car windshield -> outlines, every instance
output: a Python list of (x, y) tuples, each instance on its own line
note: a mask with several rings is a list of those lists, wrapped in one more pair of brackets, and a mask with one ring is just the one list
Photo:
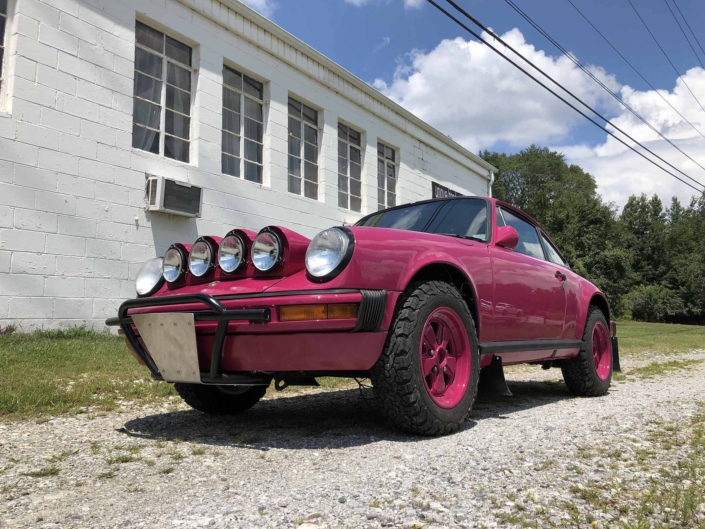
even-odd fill
[(392, 228), (413, 231), (442, 234), (485, 241), (488, 240), (487, 203), (484, 199), (469, 199), (430, 202), (413, 205), (380, 212), (367, 217), (358, 222), (357, 226)]

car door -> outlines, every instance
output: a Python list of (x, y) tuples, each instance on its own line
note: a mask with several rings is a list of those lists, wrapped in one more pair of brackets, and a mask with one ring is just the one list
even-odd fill
[(494, 314), (492, 330), (482, 341), (502, 342), (518, 340), (523, 341), (558, 340), (563, 334), (566, 303), (563, 274), (556, 276), (556, 265), (546, 260), (545, 254), (537, 227), (517, 213), (504, 208), (498, 208), (496, 214), (497, 226), (508, 225), (514, 227), (519, 235), (519, 242), (513, 250), (492, 244), (489, 248), (490, 259), (493, 276), (493, 305)]
[(578, 277), (570, 268), (567, 262), (559, 251), (546, 234), (541, 232), (541, 239), (548, 261), (555, 265), (556, 274), (561, 273), (564, 275), (563, 282), (563, 287), (566, 297), (566, 306), (562, 339), (574, 339), (577, 327), (577, 318), (579, 306), (579, 282)]

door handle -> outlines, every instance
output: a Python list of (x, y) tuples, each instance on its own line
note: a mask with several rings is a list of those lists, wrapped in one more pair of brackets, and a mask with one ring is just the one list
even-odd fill
[(559, 279), (564, 282), (567, 280), (567, 276), (559, 271), (557, 271), (555, 272), (555, 276), (558, 280)]

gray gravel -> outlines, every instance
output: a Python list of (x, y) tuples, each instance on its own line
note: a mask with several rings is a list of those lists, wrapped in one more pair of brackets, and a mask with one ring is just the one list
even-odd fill
[[(520, 368), (509, 373), (514, 398), (480, 399), (468, 425), (456, 435), (434, 439), (413, 437), (389, 430), (358, 390), (308, 393), (265, 400), (248, 413), (236, 418), (209, 418), (173, 402), (160, 408), (129, 408), (104, 416), (81, 415), (38, 422), (0, 424), (0, 528), (127, 527), (302, 527), (490, 527), (518, 525), (521, 521), (559, 527), (572, 526), (571, 516), (592, 509), (575, 490), (614, 479), (641, 486), (664, 465), (672, 465), (679, 455), (662, 452), (646, 467), (615, 462), (601, 447), (630, 454), (649, 444), (642, 432), (654, 427), (654, 420), (679, 421), (687, 419), (705, 397), (705, 363), (661, 377), (617, 383), (604, 399), (577, 399), (570, 396), (560, 380), (560, 371)], [(616, 514), (592, 510), (596, 528), (611, 526)]]

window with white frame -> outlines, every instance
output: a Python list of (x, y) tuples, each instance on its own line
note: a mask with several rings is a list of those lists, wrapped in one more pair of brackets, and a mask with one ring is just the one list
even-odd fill
[(386, 208), (396, 206), (396, 184), (398, 168), (397, 158), (395, 149), (386, 145), (379, 141), (377, 150), (378, 156), (378, 193), (378, 210), (382, 210)]
[(7, 6), (8, 0), (0, 0), (0, 89), (2, 88), (3, 80), (4, 79), (3, 74), (4, 70), (3, 65), (5, 50), (4, 40), (5, 36), (5, 31), (7, 23)]
[(362, 167), (361, 136), (360, 132), (344, 124), (338, 123), (338, 206), (357, 212), (361, 212), (361, 179)]
[(244, 176), (245, 180), (262, 183), (263, 173), (263, 150), (264, 116), (263, 83), (256, 80), (234, 69), (224, 65), (223, 70), (222, 162), (222, 172), (229, 175), (239, 177)]
[[(302, 194), (309, 198), (318, 199), (318, 111), (300, 102), (293, 98), (289, 97), (288, 102), (288, 127), (289, 131), (288, 142), (288, 191), (298, 195)], [(303, 190), (302, 187), (302, 174), (303, 176)]]
[(136, 36), (133, 123), (133, 147), (189, 163), (191, 90), (192, 78), (192, 48), (138, 21), (136, 25)]

